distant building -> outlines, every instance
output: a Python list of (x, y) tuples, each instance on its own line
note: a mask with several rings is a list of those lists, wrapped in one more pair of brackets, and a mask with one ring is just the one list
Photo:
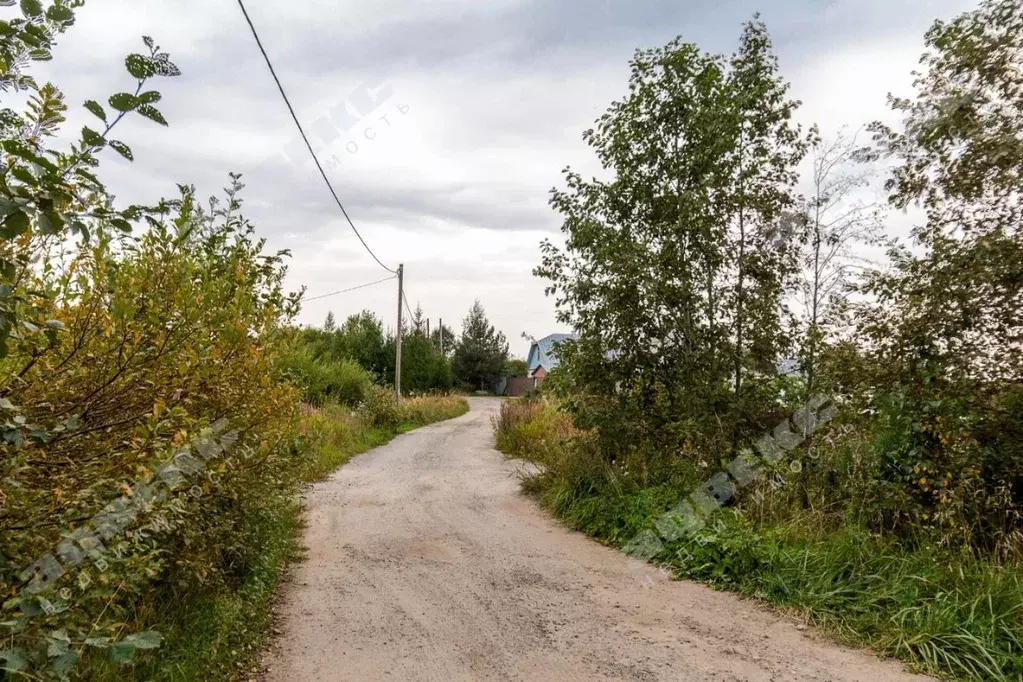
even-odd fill
[(528, 376), (536, 380), (537, 385), (544, 380), (549, 372), (558, 366), (559, 362), (556, 354), (555, 345), (561, 341), (579, 339), (576, 334), (555, 333), (535, 341), (531, 345), (527, 360)]

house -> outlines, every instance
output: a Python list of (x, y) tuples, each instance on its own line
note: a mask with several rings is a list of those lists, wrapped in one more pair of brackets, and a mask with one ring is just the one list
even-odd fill
[(575, 340), (579, 337), (575, 334), (555, 333), (538, 340), (534, 340), (531, 346), (527, 360), (528, 376), (536, 380), (537, 385), (544, 380), (547, 374), (559, 364), (556, 355), (555, 344), (568, 339)]

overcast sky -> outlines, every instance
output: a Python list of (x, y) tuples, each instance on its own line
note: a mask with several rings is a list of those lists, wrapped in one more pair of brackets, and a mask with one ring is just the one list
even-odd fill
[[(313, 132), (332, 182), (370, 247), (391, 267), (404, 262), (408, 297), (433, 319), (442, 318), (457, 329), (474, 298), (480, 298), (494, 324), (508, 336), (514, 355), (526, 355), (522, 331), (538, 337), (558, 330), (552, 303), (530, 271), (538, 263), (540, 239), (559, 236), (559, 221), (546, 200), (567, 164), (588, 173), (597, 170), (580, 134), (627, 88), (628, 60), (636, 48), (662, 45), (678, 34), (712, 52), (729, 52), (735, 47), (742, 23), (759, 10), (767, 23), (804, 123), (816, 122), (827, 132), (886, 116), (886, 93), (908, 94), (924, 31), (936, 17), (950, 17), (974, 5), (963, 0), (379, 0), (358, 3), (347, 0), (246, 0), (249, 11), (304, 125), (315, 131), (344, 106), (348, 130), (326, 129), (329, 145)], [(152, 35), (182, 69), (182, 77), (158, 84), (169, 129), (141, 119), (128, 121), (116, 135), (134, 148), (133, 165), (110, 154), (101, 174), (122, 202), (150, 202), (175, 193), (175, 183), (193, 183), (206, 195), (223, 187), (229, 170), (246, 174), (246, 212), (271, 248), (292, 250), (289, 283), (313, 296), (375, 280), (387, 275), (365, 252), (340, 215), (311, 162), (295, 151), (296, 132), (234, 0), (88, 0), (74, 28), (62, 39), (53, 62), (36, 71), (63, 88), (73, 109), (68, 128), (77, 131), (90, 117), (76, 104), (128, 88), (122, 57), (141, 48), (140, 35)], [(397, 287), (389, 283), (305, 304), (300, 322), (319, 325), (330, 309), (339, 319), (367, 307), (394, 326)]]

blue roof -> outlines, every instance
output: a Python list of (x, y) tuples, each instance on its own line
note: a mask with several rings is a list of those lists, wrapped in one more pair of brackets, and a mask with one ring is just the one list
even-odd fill
[(576, 340), (579, 337), (575, 334), (556, 333), (545, 337), (536, 341), (531, 345), (527, 362), (528, 364), (528, 371), (531, 375), (538, 367), (542, 366), (546, 371), (550, 371), (558, 365), (558, 360), (554, 352), (554, 345), (559, 342), (568, 339)]

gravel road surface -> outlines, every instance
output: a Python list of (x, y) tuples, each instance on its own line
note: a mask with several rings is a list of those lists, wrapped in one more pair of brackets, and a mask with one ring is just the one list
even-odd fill
[(360, 456), (308, 491), (307, 560), (297, 564), (283, 583), (276, 607), (275, 639), (263, 659), (263, 680), (284, 682), (462, 680), (823, 681), (897, 682), (931, 679), (906, 673), (900, 664), (836, 645), (755, 603), (690, 582), (673, 582), (653, 569), (562, 527), (520, 491), (521, 463), (507, 460), (493, 448), (491, 417), (499, 407), (499, 399), (470, 399), (472, 411), (462, 417), (415, 431)]

